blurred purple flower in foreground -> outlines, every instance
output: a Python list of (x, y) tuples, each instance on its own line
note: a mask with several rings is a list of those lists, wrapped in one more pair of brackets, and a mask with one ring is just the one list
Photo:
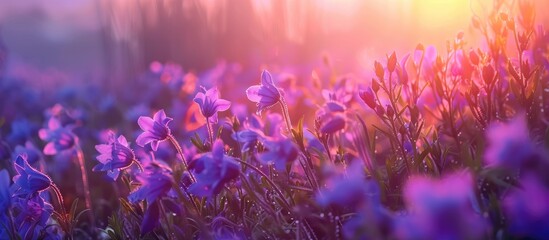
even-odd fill
[(204, 154), (197, 159), (191, 162), (190, 169), (194, 171), (196, 176), (197, 182), (192, 184), (189, 188), (190, 192), (196, 195), (204, 197), (210, 197), (219, 193), (225, 184), (239, 175), (240, 167), (236, 160), (232, 157), (226, 156), (224, 153), (224, 146), (222, 141), (218, 139), (213, 144), (212, 152)]
[(509, 226), (509, 231), (518, 238), (531, 237), (534, 239), (545, 239), (549, 234), (549, 210), (549, 189), (545, 186), (533, 175), (526, 175), (521, 180), (521, 188), (513, 188), (503, 200), (503, 208), (505, 211)]
[(474, 195), (472, 188), (473, 184), (473, 180), (472, 175), (468, 172), (460, 172), (448, 176), (440, 180), (436, 180), (423, 176), (412, 177), (407, 183), (404, 188), (404, 199), (411, 216), (402, 217), (397, 223), (397, 234), (399, 238), (406, 239), (480, 239), (484, 238), (488, 225), (484, 218), (474, 212), (471, 199)]
[(58, 119), (53, 117), (49, 119), (47, 128), (41, 129), (39, 131), (39, 137), (43, 140), (48, 142), (44, 148), (44, 154), (49, 155), (55, 155), (60, 152), (66, 150), (72, 149), (76, 144), (78, 140), (76, 136), (71, 131), (70, 127), (63, 127)]
[(349, 206), (354, 207), (359, 207), (364, 204), (371, 204), (378, 205), (380, 193), (379, 187), (375, 181), (366, 179), (364, 175), (364, 168), (362, 164), (355, 160), (346, 170), (346, 172), (341, 172), (330, 178), (326, 184), (326, 187), (319, 192), (316, 198), (318, 203), (323, 206), (335, 205), (345, 207)]
[(100, 144), (95, 146), (96, 150), (101, 154), (96, 158), (100, 163), (93, 168), (93, 171), (107, 171), (107, 175), (114, 180), (118, 178), (120, 171), (131, 166), (131, 164), (136, 161), (136, 157), (132, 149), (129, 148), (129, 144), (124, 136), (119, 136), (116, 140), (114, 133), (110, 131), (109, 135), (109, 139), (107, 144)]
[(524, 117), (520, 115), (504, 125), (500, 123), (491, 125), (487, 131), (487, 136), (489, 144), (484, 156), (486, 162), (488, 166), (502, 166), (511, 169), (518, 169), (524, 161), (535, 153), (535, 148), (529, 137), (529, 131)]
[(139, 117), (138, 122), (139, 126), (144, 132), (137, 137), (136, 142), (139, 146), (144, 147), (146, 144), (151, 143), (151, 147), (155, 152), (158, 148), (159, 142), (166, 140), (170, 136), (171, 132), (167, 124), (174, 119), (167, 117), (163, 109), (154, 114), (153, 118), (148, 117), (144, 116)]
[[(8, 210), (11, 204), (10, 183), (9, 174), (7, 170), (3, 168), (0, 172), (0, 222), (4, 222), (4, 217), (6, 216), (5, 212)], [(1, 233), (0, 236), (2, 236)]]
[(203, 92), (198, 92), (193, 100), (200, 106), (200, 111), (205, 118), (209, 119), (210, 122), (217, 122), (217, 113), (221, 111), (225, 111), (229, 109), (231, 105), (229, 101), (219, 98), (219, 91), (215, 86), (214, 88), (207, 90), (203, 88), (202, 89)]
[(261, 75), (261, 85), (256, 85), (249, 87), (246, 91), (247, 96), (250, 101), (258, 103), (257, 104), (258, 109), (257, 112), (260, 113), (264, 110), (271, 107), (277, 103), (281, 100), (281, 90), (275, 86), (272, 76), (267, 70), (264, 70)]

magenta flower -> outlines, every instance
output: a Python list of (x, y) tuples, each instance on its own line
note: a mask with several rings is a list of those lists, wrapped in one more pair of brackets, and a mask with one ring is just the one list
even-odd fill
[(265, 109), (270, 108), (281, 100), (281, 94), (282, 90), (276, 87), (272, 78), (271, 74), (266, 70), (264, 70), (261, 75), (261, 85), (256, 85), (249, 87), (246, 91), (247, 96), (250, 101), (258, 103), (257, 104), (259, 114)]
[(199, 104), (202, 115), (208, 119), (212, 122), (217, 122), (217, 112), (224, 111), (228, 110), (231, 104), (230, 102), (224, 99), (219, 99), (219, 92), (217, 88), (212, 88), (208, 90), (202, 87), (202, 92), (198, 92), (195, 97), (194, 101)]
[(136, 142), (139, 146), (144, 147), (146, 144), (151, 143), (151, 147), (155, 152), (158, 148), (159, 142), (166, 140), (170, 136), (171, 132), (167, 124), (174, 119), (167, 117), (163, 109), (154, 114), (153, 118), (148, 117), (144, 116), (139, 117), (138, 122), (139, 126), (144, 132), (137, 137)]
[(109, 135), (109, 139), (107, 144), (100, 144), (95, 146), (96, 150), (101, 154), (95, 158), (100, 162), (100, 163), (93, 168), (93, 171), (108, 171), (107, 175), (114, 180), (118, 178), (120, 171), (129, 167), (136, 161), (136, 157), (132, 149), (129, 148), (129, 144), (124, 136), (119, 136), (116, 140), (114, 133), (110, 132)]
[(47, 189), (49, 187), (53, 184), (52, 180), (48, 176), (41, 172), (31, 167), (27, 161), (26, 155), (19, 155), (14, 164), (17, 175), (13, 177), (16, 195), (30, 196)]
[(48, 142), (44, 148), (44, 154), (49, 155), (54, 155), (62, 151), (72, 149), (76, 145), (77, 141), (77, 137), (74, 135), (69, 127), (63, 127), (58, 119), (52, 117), (49, 119), (47, 128), (41, 129), (39, 131), (39, 137), (43, 140)]

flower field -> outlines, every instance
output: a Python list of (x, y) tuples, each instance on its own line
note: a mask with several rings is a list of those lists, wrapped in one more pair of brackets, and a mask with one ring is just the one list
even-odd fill
[(483, 39), (481, 44), (473, 45), (468, 42), (471, 34), (458, 31), (441, 49), (431, 45), (441, 43), (421, 43), (405, 52), (392, 51), (365, 67), (366, 74), (339, 72), (328, 56), (311, 69), (262, 63), (249, 69), (235, 63), (224, 62), (202, 71), (187, 69), (174, 62), (152, 61), (146, 70), (137, 72), (128, 84), (109, 92), (97, 81), (80, 88), (59, 86), (47, 94), (16, 78), (0, 74), (0, 239), (549, 239), (549, 32), (535, 15), (545, 13), (529, 1), (519, 0), (509, 5), (497, 0), (487, 17), (473, 17), (470, 22), (473, 34)]

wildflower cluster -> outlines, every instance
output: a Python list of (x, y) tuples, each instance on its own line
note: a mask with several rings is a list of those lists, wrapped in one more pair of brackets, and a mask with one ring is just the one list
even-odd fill
[[(314, 68), (312, 76), (303, 76), (303, 86), (284, 86), (283, 75), (274, 71), (251, 69), (240, 75), (226, 65), (215, 66), (216, 75), (186, 73), (178, 65), (154, 62), (149, 72), (136, 79), (131, 91), (98, 94), (93, 88), (69, 94), (62, 92), (48, 101), (33, 100), (36, 92), (21, 92), (33, 103), (16, 112), (1, 107), (0, 164), (0, 238), (23, 239), (53, 238), (126, 239), (341, 239), (545, 239), (549, 233), (549, 140), (548, 136), (549, 62), (549, 34), (541, 27), (535, 28), (534, 6), (526, 1), (518, 1), (518, 17), (509, 16), (505, 5), (497, 5), (486, 21), (474, 18), (471, 26), (485, 37), (486, 49), (468, 47), (465, 33), (457, 34), (444, 51), (420, 44), (411, 52), (400, 56), (394, 52), (374, 62), (369, 76), (337, 75), (334, 68), (324, 74)], [(219, 81), (241, 75), (245, 86), (225, 86)], [(14, 90), (1, 81), (0, 95)]]

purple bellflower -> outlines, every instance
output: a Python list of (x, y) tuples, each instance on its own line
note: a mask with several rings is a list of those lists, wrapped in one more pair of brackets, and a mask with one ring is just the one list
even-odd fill
[(409, 211), (414, 214), (410, 217), (404, 217), (397, 225), (397, 232), (398, 238), (407, 239), (482, 239), (488, 226), (484, 218), (475, 212), (473, 208), (473, 178), (469, 172), (458, 172), (439, 180), (435, 180), (424, 176), (420, 176), (412, 177), (407, 183), (404, 188), (404, 199)]
[(298, 156), (298, 151), (292, 141), (288, 139), (269, 139), (262, 142), (269, 150), (258, 155), (258, 160), (266, 164), (274, 164), (275, 169), (279, 171), (285, 171), (287, 163), (293, 162)]
[(58, 119), (53, 117), (49, 119), (47, 128), (41, 129), (39, 131), (39, 137), (43, 140), (48, 142), (44, 148), (44, 154), (49, 155), (55, 155), (60, 152), (71, 149), (77, 144), (78, 138), (74, 135), (69, 127), (63, 127)]
[(378, 205), (380, 193), (379, 187), (375, 181), (366, 179), (364, 175), (364, 167), (360, 162), (356, 161), (349, 166), (345, 172), (338, 173), (330, 178), (326, 184), (326, 187), (319, 192), (316, 198), (318, 203), (322, 206), (327, 206), (334, 205), (343, 207), (348, 206), (358, 207), (362, 204), (371, 204)]
[(526, 121), (523, 116), (516, 117), (508, 123), (504, 124), (494, 124), (489, 127), (487, 131), (487, 136), (489, 144), (484, 156), (486, 164), (489, 166), (500, 166), (512, 169), (519, 169), (523, 162), (536, 153), (535, 152), (535, 147), (529, 137), (529, 132)]
[(252, 86), (247, 89), (246, 92), (248, 99), (253, 102), (256, 102), (258, 108), (257, 112), (260, 113), (264, 110), (273, 106), (281, 100), (281, 96), (283, 91), (275, 86), (272, 76), (267, 70), (264, 70), (261, 75), (261, 84)]
[(21, 155), (16, 158), (15, 164), (15, 168), (17, 175), (13, 177), (16, 195), (29, 196), (33, 195), (44, 190), (45, 190), (53, 184), (52, 180), (46, 175), (37, 170), (30, 166), (25, 155)]
[(170, 136), (171, 132), (167, 124), (174, 119), (167, 117), (163, 109), (154, 114), (153, 118), (148, 117), (144, 116), (139, 117), (138, 122), (139, 126), (144, 132), (137, 137), (136, 142), (139, 146), (143, 147), (150, 142), (152, 150), (156, 151), (160, 142), (166, 140)]
[(129, 167), (136, 161), (136, 157), (132, 149), (129, 148), (129, 144), (124, 136), (120, 135), (117, 139), (112, 131), (108, 134), (110, 135), (107, 144), (100, 144), (95, 146), (96, 150), (101, 154), (96, 158), (100, 163), (93, 168), (93, 171), (107, 171), (107, 175), (114, 180), (118, 178), (120, 171)]
[(142, 185), (128, 196), (128, 200), (133, 204), (142, 200), (147, 200), (148, 206), (141, 224), (141, 233), (142, 235), (151, 231), (158, 225), (160, 215), (159, 210), (159, 202), (162, 197), (166, 196), (172, 187), (173, 179), (171, 174), (171, 170), (167, 167), (152, 163), (144, 169), (146, 170), (136, 177), (141, 184)]
[(228, 110), (232, 104), (230, 102), (224, 99), (219, 98), (219, 92), (217, 88), (214, 88), (207, 90), (205, 88), (201, 88), (203, 92), (198, 92), (193, 100), (200, 106), (200, 111), (205, 118), (209, 119), (210, 122), (217, 122), (217, 113), (219, 112)]
[(197, 181), (189, 187), (189, 191), (197, 196), (206, 197), (210, 197), (219, 193), (225, 184), (238, 176), (240, 172), (240, 167), (238, 162), (232, 157), (226, 156), (224, 153), (224, 146), (222, 141), (218, 139), (213, 144), (212, 152), (206, 153), (202, 155), (197, 159), (191, 162), (190, 169), (194, 171)]
[(237, 132), (232, 135), (233, 139), (243, 144), (242, 151), (247, 151), (253, 148), (258, 141), (261, 141), (267, 137), (278, 138), (282, 136), (280, 132), (280, 128), (283, 121), (282, 116), (276, 113), (271, 113), (266, 116), (266, 120), (263, 122), (260, 118), (256, 116), (252, 116), (244, 122), (244, 126), (243, 130)]
[(18, 213), (15, 219), (15, 223), (18, 227), (18, 231), (19, 235), (23, 237), (23, 239), (36, 239), (39, 235), (41, 229), (46, 226), (48, 220), (52, 214), (54, 210), (52, 205), (45, 201), (40, 195), (41, 194), (37, 194), (29, 198), (15, 198), (14, 203), (14, 210)]

